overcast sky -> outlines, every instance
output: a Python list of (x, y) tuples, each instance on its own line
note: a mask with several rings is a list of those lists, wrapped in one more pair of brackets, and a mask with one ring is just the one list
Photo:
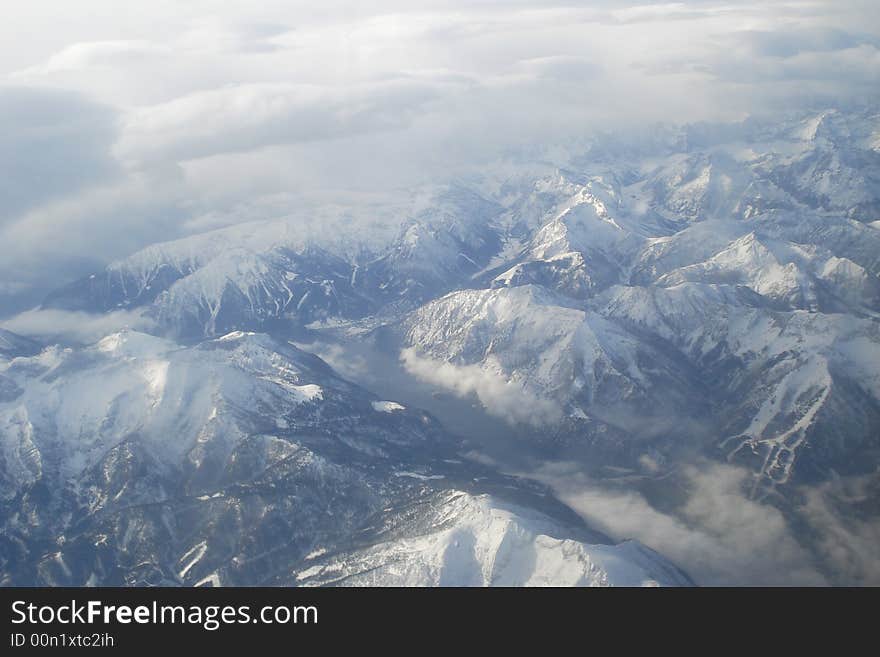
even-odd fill
[(0, 47), (0, 316), (37, 298), (43, 290), (147, 244), (215, 225), (280, 214), (303, 198), (406, 187), (491, 159), (510, 146), (576, 137), (594, 128), (652, 121), (726, 120), (783, 108), (875, 102), (880, 68), (880, 29), (876, 1), (675, 3), (485, 1), (357, 2), (101, 0), (1, 2)]

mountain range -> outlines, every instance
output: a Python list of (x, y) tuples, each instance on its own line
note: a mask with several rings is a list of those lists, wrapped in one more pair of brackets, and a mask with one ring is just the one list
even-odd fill
[[(312, 223), (286, 217), (241, 224), (149, 247), (50, 293), (41, 309), (136, 317), (138, 324), (84, 345), (0, 332), (0, 492), (4, 500), (0, 579), (4, 584), (575, 585), (691, 584), (689, 563), (675, 563), (642, 544), (592, 528), (523, 470), (563, 460), (598, 482), (639, 491), (655, 508), (680, 515), (688, 465), (719, 463), (746, 471), (743, 497), (779, 510), (827, 582), (848, 584), (875, 581), (878, 563), (841, 570), (835, 550), (850, 550), (845, 537), (833, 546), (808, 512), (811, 495), (822, 495), (844, 523), (880, 524), (880, 113), (829, 110), (779, 119), (650, 128), (643, 134), (597, 134), (560, 148), (516, 155), (358, 216), (337, 207)], [(455, 425), (472, 412), (493, 429)], [(857, 483), (859, 494), (830, 493)]]

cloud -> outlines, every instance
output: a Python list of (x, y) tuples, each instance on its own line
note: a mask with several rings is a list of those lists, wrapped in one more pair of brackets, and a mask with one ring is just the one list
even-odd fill
[(312, 3), (271, 1), (255, 11), (251, 3), (233, 0), (207, 10), (205, 4), (151, 4), (85, 0), (76, 7), (36, 0), (16, 9), (16, 20), (0, 24), (0, 158), (0, 250), (0, 312), (35, 300), (41, 290), (150, 243), (183, 235), (206, 225), (205, 218), (237, 216), (234, 208), (266, 206), (260, 199), (321, 193), (339, 198), (366, 190), (394, 190), (453, 177), (515, 149), (575, 139), (594, 129), (624, 128), (653, 122), (738, 119), (751, 112), (818, 104), (876, 103), (879, 29), (872, 6), (857, 0), (824, 5), (817, 3), (626, 2), (611, 0), (589, 3), (526, 0), (473, 3), (456, 0)]
[(315, 341), (307, 344), (301, 343), (292, 343), (297, 347), (316, 355), (326, 362), (338, 373), (343, 377), (352, 381), (361, 381), (372, 373), (370, 365), (364, 356), (345, 349), (339, 345), (327, 342)]
[(684, 566), (700, 585), (877, 585), (880, 581), (880, 559), (876, 547), (880, 538), (880, 521), (870, 513), (859, 513), (858, 506), (870, 504), (880, 483), (880, 469), (872, 474), (837, 478), (817, 486), (801, 486), (791, 492), (791, 499), (802, 502), (786, 504), (784, 511), (770, 503), (758, 501), (747, 495), (753, 475), (744, 468), (697, 459), (658, 479), (656, 463), (646, 457), (643, 469), (652, 475), (651, 486), (641, 487), (630, 478), (626, 487), (585, 474), (582, 464), (565, 462), (545, 463), (537, 471), (522, 473), (548, 484), (558, 496), (593, 526), (618, 540), (634, 537)]
[(102, 314), (46, 309), (38, 309), (24, 312), (2, 323), (2, 327), (20, 335), (65, 344), (90, 344), (112, 333), (125, 329), (129, 329), (147, 332), (154, 328), (154, 322), (137, 311), (118, 311)]
[(533, 58), (520, 61), (518, 65), (528, 74), (537, 79), (544, 79), (576, 84), (581, 84), (601, 75), (601, 70), (596, 64), (585, 57), (565, 55), (552, 56)]
[(875, 35), (859, 32), (852, 32), (836, 28), (809, 27), (800, 29), (792, 29), (784, 31), (763, 31), (755, 30), (738, 32), (730, 36), (730, 41), (744, 46), (756, 55), (780, 58), (788, 58), (804, 52), (830, 52), (855, 48), (863, 45), (880, 46), (880, 39)]
[(641, 3), (610, 10), (610, 17), (615, 21), (621, 23), (633, 23), (691, 19), (705, 17), (709, 11), (716, 15), (720, 13), (727, 13), (738, 10), (735, 6), (721, 6), (699, 7), (700, 3), (675, 2), (671, 3), (661, 2), (657, 3)]
[(185, 32), (178, 41), (179, 47), (188, 51), (222, 53), (220, 52), (244, 54), (269, 53), (280, 48), (273, 39), (292, 30), (284, 23), (246, 21), (240, 24), (232, 24), (214, 19), (205, 21)]
[(187, 203), (181, 180), (174, 171), (156, 170), (93, 184), (77, 192), (32, 208), (0, 227), (0, 280), (16, 284), (6, 290), (10, 296), (4, 297), (0, 289), (0, 317), (37, 305), (48, 292), (84, 275), (98, 271), (111, 260), (125, 256), (146, 244), (180, 236), (185, 217), (199, 210), (191, 200)]
[(513, 425), (524, 424), (540, 427), (557, 422), (561, 419), (562, 410), (558, 404), (548, 399), (539, 398), (525, 389), (521, 384), (485, 370), (478, 365), (457, 365), (418, 356), (414, 348), (408, 348), (401, 351), (401, 361), (408, 372), (420, 380), (442, 387), (461, 397), (476, 395), (487, 412)]
[(751, 476), (743, 469), (717, 464), (690, 465), (681, 472), (686, 497), (674, 513), (653, 505), (640, 493), (631, 489), (621, 489), (586, 476), (579, 464), (554, 463), (543, 466), (538, 472), (530, 474), (552, 487), (558, 496), (595, 527), (617, 539), (635, 538), (682, 565), (701, 585), (822, 585), (828, 583), (810, 552), (797, 541), (784, 515), (775, 507), (749, 499), (744, 492), (744, 484)]
[(364, 132), (389, 130), (404, 125), (413, 112), (436, 95), (434, 87), (419, 81), (399, 80), (343, 89), (332, 89), (309, 85), (271, 84), (250, 84), (194, 93), (170, 102), (137, 110), (128, 117), (117, 150), (123, 160), (187, 160), (224, 153), (247, 151), (267, 146), (302, 141), (328, 140)]
[(128, 66), (138, 61), (161, 56), (168, 56), (173, 53), (169, 47), (144, 40), (112, 40), (106, 41), (86, 42), (71, 44), (49, 58), (45, 64), (18, 72), (15, 77), (22, 79), (49, 74), (97, 68), (107, 66)]
[(110, 108), (90, 101), (75, 92), (7, 86), (0, 86), (0, 172), (0, 228), (22, 212), (51, 200), (73, 193), (88, 185), (113, 177), (118, 171), (110, 151), (116, 137), (116, 113)]
[(869, 475), (836, 478), (817, 487), (804, 489), (806, 503), (802, 514), (818, 538), (818, 551), (841, 581), (871, 586), (880, 586), (880, 558), (877, 547), (880, 543), (880, 519), (867, 514), (851, 513), (851, 507), (869, 504), (876, 498), (876, 490), (880, 477), (880, 470)]

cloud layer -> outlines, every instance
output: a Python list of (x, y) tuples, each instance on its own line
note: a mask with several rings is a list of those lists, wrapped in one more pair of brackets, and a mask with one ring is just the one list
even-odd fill
[[(745, 470), (734, 466), (696, 461), (683, 467), (677, 475), (683, 483), (682, 498), (674, 510), (660, 507), (635, 490), (610, 486), (585, 475), (580, 464), (560, 463), (545, 464), (539, 471), (527, 473), (549, 484), (559, 497), (593, 525), (617, 539), (636, 538), (686, 567), (700, 585), (810, 586), (834, 584), (877, 584), (880, 580), (880, 561), (876, 553), (876, 542), (880, 536), (880, 522), (854, 517), (843, 518), (832, 506), (845, 497), (850, 503), (870, 485), (876, 485), (876, 475), (831, 483), (804, 491), (807, 503), (794, 520), (773, 506), (750, 499), (744, 492), (751, 475)], [(806, 547), (811, 540), (802, 540), (805, 536), (823, 536), (815, 551)]]
[(401, 353), (401, 362), (408, 373), (420, 380), (450, 391), (461, 398), (475, 394), (487, 412), (513, 425), (523, 424), (540, 427), (557, 422), (562, 418), (562, 408), (552, 400), (539, 398), (527, 391), (523, 386), (500, 375), (489, 372), (478, 365), (459, 365), (417, 356), (414, 348), (406, 348)]
[(276, 2), (126, 3), (92, 0), (62, 5), (36, 0), (16, 8), (0, 28), (0, 167), (0, 195), (0, 315), (35, 300), (46, 287), (152, 242), (187, 234), (197, 216), (233, 214), (230, 209), (285, 193), (294, 204), (301, 196), (397, 188), (454, 174), (459, 168), (476, 166), (511, 148), (579, 136), (592, 129), (655, 121), (726, 119), (800, 106), (876, 102), (880, 64), (880, 26), (869, 2), (635, 3), (607, 0), (593, 3), (517, 1), (467, 2)]

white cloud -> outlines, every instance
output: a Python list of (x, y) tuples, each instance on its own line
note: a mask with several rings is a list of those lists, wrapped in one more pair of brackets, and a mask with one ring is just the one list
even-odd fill
[[(880, 520), (853, 511), (859, 504), (869, 504), (880, 478), (880, 473), (837, 478), (817, 486), (803, 486), (792, 493), (806, 502), (784, 512), (773, 505), (750, 498), (748, 494), (753, 474), (743, 468), (698, 460), (662, 477), (672, 484), (664, 488), (657, 483), (645, 489), (653, 492), (651, 501), (631, 483), (625, 487), (585, 475), (582, 464), (560, 462), (543, 464), (536, 472), (524, 473), (546, 483), (590, 524), (618, 540), (634, 537), (684, 566), (700, 585), (875, 585), (880, 582), (880, 559), (876, 547), (880, 538)], [(642, 467), (653, 476), (657, 475), (653, 460), (645, 456)]]
[(685, 467), (681, 486), (686, 488), (686, 498), (675, 513), (658, 510), (640, 493), (631, 489), (615, 488), (586, 476), (579, 464), (556, 463), (543, 466), (535, 476), (552, 487), (558, 496), (594, 526), (616, 539), (635, 538), (684, 566), (697, 583), (705, 585), (820, 585), (828, 583), (809, 551), (800, 545), (786, 519), (777, 508), (748, 499), (742, 484), (751, 476), (745, 470), (718, 464)]
[(155, 327), (153, 321), (138, 311), (117, 311), (101, 314), (96, 314), (50, 309), (36, 309), (21, 313), (2, 323), (2, 327), (20, 335), (53, 342), (84, 344), (90, 344), (112, 333), (125, 329), (148, 331)]
[(858, 513), (840, 513), (840, 506), (871, 504), (875, 498), (879, 472), (870, 475), (836, 478), (817, 487), (804, 490), (805, 499), (804, 516), (819, 538), (817, 542), (821, 556), (831, 565), (835, 573), (846, 581), (872, 586), (880, 586), (880, 555), (877, 548), (880, 543), (880, 520), (867, 513), (863, 519)]
[(143, 40), (113, 40), (107, 41), (76, 43), (66, 47), (54, 55), (43, 65), (22, 71), (13, 76), (22, 79), (55, 73), (97, 68), (104, 66), (115, 67), (130, 65), (134, 60), (170, 55), (172, 51), (169, 47)]
[(93, 102), (74, 92), (0, 85), (0, 173), (0, 227), (11, 222), (22, 212), (78, 191), (85, 186), (112, 176), (117, 165), (109, 153), (116, 135), (115, 112), (110, 108)]
[[(54, 239), (78, 244), (83, 224), (100, 234), (88, 262), (104, 261), (157, 239), (169, 239), (203, 224), (193, 217), (230, 215), (229, 209), (266, 195), (398, 188), (441, 178), (494, 159), (506, 149), (579, 136), (590, 130), (663, 120), (734, 119), (751, 112), (823, 103), (876, 102), (880, 25), (870, 4), (859, 0), (828, 4), (809, 2), (628, 2), (609, 0), (584, 5), (576, 2), (431, 0), (423, 2), (268, 2), (148, 3), (84, 0), (75, 4), (36, 0), (17, 7), (0, 26), (0, 80), (39, 89), (60, 120), (39, 127), (40, 139), (28, 142), (37, 127), (26, 111), (5, 117), (0, 157), (5, 174), (5, 226), (20, 241), (14, 253), (16, 263), (39, 263), (38, 253), (51, 253), (40, 238), (50, 221), (57, 221)], [(53, 259), (40, 263), (66, 277), (84, 265), (57, 248)], [(6, 267), (4, 289), (18, 289), (47, 274)], [(137, 180), (151, 180), (158, 202), (145, 202)], [(96, 184), (116, 191), (92, 192)]]
[(412, 347), (401, 351), (401, 362), (410, 374), (423, 381), (439, 386), (461, 397), (476, 395), (487, 412), (513, 425), (524, 424), (540, 427), (557, 422), (561, 419), (562, 410), (558, 404), (548, 399), (540, 398), (529, 392), (520, 384), (488, 371), (477, 365), (457, 365), (418, 356)]
[(413, 111), (436, 95), (434, 87), (419, 81), (401, 80), (343, 89), (304, 85), (278, 84), (249, 84), (198, 92), (155, 106), (138, 109), (127, 117), (117, 151), (123, 160), (186, 160), (223, 153), (254, 150), (262, 147), (301, 141), (329, 140), (364, 132), (389, 130), (405, 124)]

